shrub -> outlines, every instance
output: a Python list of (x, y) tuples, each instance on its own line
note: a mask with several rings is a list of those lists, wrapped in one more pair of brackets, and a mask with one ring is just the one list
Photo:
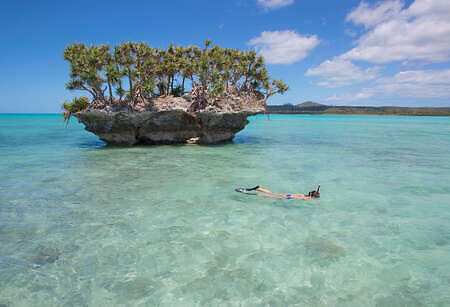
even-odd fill
[(76, 113), (82, 111), (88, 108), (89, 106), (89, 98), (85, 96), (81, 96), (83, 97), (77, 97), (73, 98), (71, 102), (63, 102), (62, 107), (65, 111), (62, 114), (66, 123), (66, 128), (69, 123), (72, 115), (74, 113)]

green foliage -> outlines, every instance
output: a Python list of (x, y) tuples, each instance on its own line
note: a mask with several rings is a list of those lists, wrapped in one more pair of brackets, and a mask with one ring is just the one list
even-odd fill
[(89, 98), (84, 96), (82, 97), (77, 97), (73, 98), (71, 102), (63, 102), (62, 107), (65, 111), (62, 114), (66, 123), (66, 127), (70, 121), (71, 115), (74, 113), (82, 111), (88, 108), (89, 106)]
[(167, 88), (167, 83), (164, 81), (162, 81), (157, 83), (157, 88), (158, 92), (157, 92), (159, 95), (160, 96), (164, 95), (167, 91), (168, 87)]
[(66, 102), (64, 102), (62, 106), (65, 111), (68, 112), (75, 113), (87, 109), (89, 105), (89, 98), (85, 96), (81, 96), (83, 97), (74, 97), (70, 103)]
[(184, 90), (182, 86), (183, 85), (178, 85), (174, 87), (172, 91), (172, 95), (176, 97), (180, 97), (183, 96), (184, 92)]
[(82, 90), (90, 93), (93, 101), (100, 101), (104, 103), (125, 102), (131, 104), (158, 96), (183, 96), (188, 87), (193, 95), (201, 96), (206, 99), (215, 99), (228, 90), (242, 93), (251, 92), (258, 92), (264, 95), (266, 101), (271, 95), (278, 93), (282, 94), (288, 90), (288, 86), (279, 80), (271, 80), (265, 67), (264, 60), (253, 51), (244, 51), (216, 46), (212, 46), (210, 40), (206, 40), (203, 49), (196, 46), (185, 47), (170, 45), (166, 50), (150, 47), (144, 43), (125, 42), (115, 47), (112, 51), (108, 45), (92, 46), (88, 47), (81, 43), (77, 43), (67, 46), (63, 54), (65, 59), (70, 63), (71, 72), (69, 81), (65, 84), (68, 90)]
[(272, 84), (275, 89), (276, 89), (277, 93), (283, 94), (287, 91), (289, 90), (289, 86), (280, 80), (275, 80), (271, 82), (273, 83)]

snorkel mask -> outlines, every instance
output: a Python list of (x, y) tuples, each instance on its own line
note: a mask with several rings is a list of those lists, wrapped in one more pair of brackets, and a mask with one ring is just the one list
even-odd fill
[(309, 192), (308, 195), (309, 197), (314, 198), (320, 198), (320, 194), (319, 192), (320, 188), (320, 184), (317, 189), (317, 190)]

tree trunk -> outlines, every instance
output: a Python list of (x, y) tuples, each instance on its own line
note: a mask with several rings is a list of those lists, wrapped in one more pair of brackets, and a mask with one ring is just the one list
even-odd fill
[(94, 100), (95, 98), (95, 92), (88, 88), (83, 85), (81, 85), (81, 88), (89, 92), (93, 97)]
[(134, 98), (133, 87), (132, 83), (131, 72), (130, 67), (128, 70), (129, 84), (129, 88), (130, 92), (131, 102), (134, 103)]
[(183, 75), (182, 84), (182, 97), (184, 95), (185, 87), (184, 88), (185, 84), (185, 81), (186, 77), (184, 76)]
[(264, 114), (267, 115), (267, 119), (270, 120), (269, 112), (267, 110), (267, 98), (268, 98), (267, 96), (264, 100), (264, 105), (265, 111), (264, 109)]
[(268, 120), (270, 120), (269, 113), (267, 111), (267, 102), (268, 98), (277, 93), (275, 92), (277, 91), (270, 91), (266, 96), (264, 99), (265, 114), (267, 115)]
[(170, 76), (167, 76), (167, 81), (166, 96), (170, 95), (169, 94), (170, 86)]
[(120, 73), (119, 64), (117, 62), (116, 57), (115, 59), (116, 63), (115, 68), (116, 66), (116, 71), (119, 77), (118, 81), (120, 92), (119, 98), (119, 102), (122, 102), (122, 95), (123, 97), (122, 93), (123, 89), (122, 91), (122, 85)]
[(110, 101), (111, 105), (113, 103), (113, 99), (112, 88), (111, 83), (108, 77), (107, 81), (109, 90), (110, 97)]
[(119, 87), (120, 91), (119, 89), (120, 92), (119, 101), (122, 102), (123, 94), (123, 90), (121, 80), (119, 80)]

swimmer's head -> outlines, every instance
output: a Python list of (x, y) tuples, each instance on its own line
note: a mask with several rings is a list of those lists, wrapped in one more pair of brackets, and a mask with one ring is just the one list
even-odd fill
[(309, 197), (314, 198), (320, 198), (320, 192), (319, 194), (320, 185), (319, 185), (316, 191), (310, 191), (308, 194)]

